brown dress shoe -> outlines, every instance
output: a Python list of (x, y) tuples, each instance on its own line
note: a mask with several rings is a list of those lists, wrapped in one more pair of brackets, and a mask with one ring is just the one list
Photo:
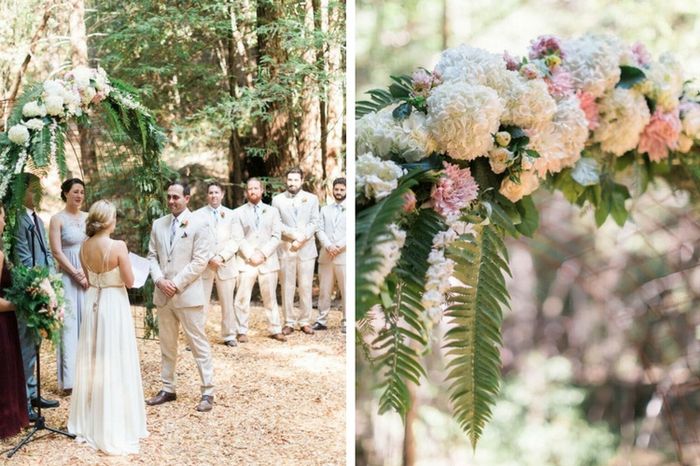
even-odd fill
[(285, 325), (282, 329), (282, 334), (287, 335), (288, 335), (292, 334), (294, 330), (291, 326)]
[(287, 340), (287, 339), (282, 333), (278, 333), (276, 334), (270, 335), (270, 338), (281, 342), (286, 342)]
[(150, 399), (146, 401), (146, 405), (152, 406), (159, 405), (168, 402), (176, 400), (176, 394), (160, 390), (157, 395)]
[(313, 329), (308, 325), (303, 325), (300, 330), (304, 333), (309, 335), (313, 335), (315, 333)]
[(239, 343), (246, 343), (250, 340), (249, 339), (246, 334), (238, 334), (236, 338)]
[(207, 412), (212, 410), (213, 406), (213, 396), (205, 395), (203, 395), (199, 403), (196, 408), (197, 411), (202, 412)]

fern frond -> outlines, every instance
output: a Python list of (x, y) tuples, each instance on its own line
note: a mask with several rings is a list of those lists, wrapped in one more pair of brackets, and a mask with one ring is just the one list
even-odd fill
[(355, 112), (356, 119), (359, 119), (363, 116), (370, 113), (376, 112), (384, 108), (397, 101), (388, 90), (381, 89), (374, 89), (367, 92), (370, 96), (369, 100), (356, 101)]
[(445, 340), (450, 398), (456, 419), (475, 447), (490, 417), (499, 390), (501, 365), (499, 349), (501, 341), (502, 306), (508, 306), (509, 298), (503, 273), (509, 273), (507, 251), (504, 243), (502, 230), (492, 224), (475, 226), (475, 234), (463, 236), (448, 248), (447, 257), (456, 262), (454, 277), (464, 285), (451, 288), (450, 306), (446, 313), (450, 328), (445, 336)]

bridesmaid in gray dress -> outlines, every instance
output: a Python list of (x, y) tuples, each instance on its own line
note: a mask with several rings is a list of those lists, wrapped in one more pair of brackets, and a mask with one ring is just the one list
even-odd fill
[(87, 213), (80, 210), (84, 200), (84, 182), (76, 177), (65, 181), (61, 187), (61, 196), (66, 204), (65, 209), (53, 216), (50, 223), (49, 240), (53, 256), (61, 272), (67, 306), (61, 342), (57, 350), (57, 368), (59, 389), (66, 395), (71, 393), (74, 381), (79, 328), (82, 314), (85, 291), (89, 285), (80, 263), (79, 254), (80, 248), (86, 237), (86, 221)]

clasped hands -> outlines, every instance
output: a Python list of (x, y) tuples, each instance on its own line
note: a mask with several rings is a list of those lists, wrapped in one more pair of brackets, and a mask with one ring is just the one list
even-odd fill
[(332, 245), (334, 246), (329, 246), (325, 248), (327, 252), (331, 257), (332, 258), (334, 258), (342, 252), (342, 248), (338, 246)]
[(247, 259), (248, 264), (252, 265), (253, 266), (257, 266), (265, 262), (266, 258), (264, 254), (261, 251), (257, 250)]
[(79, 285), (85, 289), (89, 288), (89, 283), (85, 275), (83, 270), (76, 269), (72, 274), (73, 278)]
[(178, 289), (172, 280), (161, 278), (156, 282), (156, 286), (169, 298), (171, 298), (177, 293)]

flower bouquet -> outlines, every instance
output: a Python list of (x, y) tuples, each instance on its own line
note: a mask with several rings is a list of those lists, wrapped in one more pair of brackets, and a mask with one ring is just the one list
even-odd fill
[(50, 273), (49, 269), (44, 267), (36, 267), (16, 266), (11, 269), (12, 285), (7, 292), (7, 299), (16, 305), (18, 317), (26, 322), (26, 326), (30, 329), (37, 344), (43, 339), (49, 340), (55, 345), (60, 342), (61, 330), (64, 320), (65, 304), (62, 281), (60, 275)]
[(360, 343), (376, 368), (384, 370), (380, 412), (392, 409), (404, 415), (409, 405), (407, 382), (419, 383), (425, 373), (418, 354), (426, 347), (433, 324), (443, 319), (448, 329), (443, 339), (447, 364), (447, 388), (457, 420), (475, 445), (489, 417), (500, 385), (500, 357), (502, 309), (510, 304), (503, 273), (509, 273), (505, 236), (533, 235), (538, 225), (538, 212), (531, 196), (539, 187), (560, 191), (574, 205), (591, 205), (598, 226), (610, 217), (621, 226), (629, 218), (625, 200), (644, 191), (655, 178), (665, 178), (672, 186), (696, 189), (700, 184), (700, 105), (697, 94), (684, 79), (680, 64), (668, 53), (654, 60), (641, 44), (630, 45), (613, 36), (589, 35), (568, 40), (546, 35), (533, 40), (525, 57), (497, 54), (464, 45), (443, 52), (433, 72), (421, 68), (410, 76), (393, 77), (390, 88), (370, 91), (371, 100), (357, 103), (356, 224), (356, 308)]

